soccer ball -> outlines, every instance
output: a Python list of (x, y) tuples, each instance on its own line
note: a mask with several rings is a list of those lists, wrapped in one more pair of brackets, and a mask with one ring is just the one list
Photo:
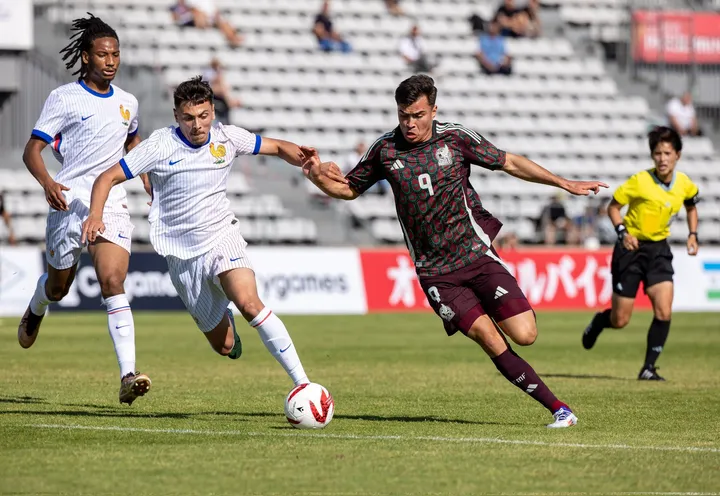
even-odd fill
[(285, 414), (288, 421), (293, 427), (300, 429), (322, 429), (330, 423), (333, 417), (334, 411), (334, 402), (333, 398), (326, 388), (317, 383), (306, 383), (295, 387), (289, 393), (285, 401)]

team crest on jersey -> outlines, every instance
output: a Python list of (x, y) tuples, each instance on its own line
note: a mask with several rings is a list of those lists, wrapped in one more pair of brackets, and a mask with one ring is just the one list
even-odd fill
[(211, 143), (209, 148), (212, 156), (216, 159), (214, 164), (221, 164), (225, 163), (226, 149), (223, 145), (218, 145), (216, 148), (214, 143)]
[(50, 257), (54, 257), (55, 256), (55, 252), (54, 249), (50, 249), (49, 253), (50, 255)]
[(129, 124), (131, 114), (129, 109), (127, 109), (121, 104), (119, 108), (120, 109), (120, 113), (123, 120), (122, 124), (128, 128)]
[(440, 166), (447, 166), (452, 165), (453, 159), (453, 155), (451, 151), (447, 145), (444, 146), (436, 151), (435, 156), (437, 161)]

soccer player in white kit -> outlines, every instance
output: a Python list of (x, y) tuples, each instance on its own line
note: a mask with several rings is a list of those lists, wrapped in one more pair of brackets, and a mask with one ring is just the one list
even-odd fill
[[(90, 214), (83, 226), (83, 237), (92, 242), (109, 229), (101, 214), (111, 188), (142, 173), (148, 173), (153, 193), (152, 205), (149, 217), (151, 227), (150, 238), (155, 250), (166, 258), (174, 287), (198, 326), (217, 353), (235, 359), (241, 355), (242, 347), (229, 306), (231, 300), (246, 320), (257, 330), (265, 346), (286, 371), (296, 386), (309, 382), (291, 338), (283, 323), (258, 297), (254, 272), (245, 249), (247, 245), (243, 238), (226, 194), (226, 186), (231, 165), (238, 155), (276, 155), (293, 165), (301, 167), (304, 155), (296, 144), (284, 141), (264, 138), (232, 125), (214, 124), (213, 93), (208, 83), (197, 77), (179, 84), (174, 95), (174, 115), (178, 126), (159, 129), (115, 165), (99, 176), (93, 187)], [(334, 173), (343, 178), (338, 168)]]
[[(18, 328), (18, 341), (23, 348), (29, 348), (35, 341), (48, 304), (59, 301), (67, 294), (73, 281), (84, 244), (81, 240), (83, 220), (87, 217), (92, 186), (95, 179), (141, 141), (138, 135), (138, 101), (134, 96), (111, 84), (120, 65), (119, 41), (116, 32), (99, 18), (91, 16), (74, 21), (71, 42), (61, 52), (69, 70), (80, 60), (78, 81), (58, 87), (50, 93), (24, 151), (23, 159), (28, 169), (44, 189), (49, 207), (46, 234), (47, 272), (40, 277), (34, 294)], [(109, 332), (113, 342), (119, 364), (121, 381), (119, 396), (120, 402), (130, 404), (149, 390), (151, 382), (147, 375), (135, 372), (134, 322), (123, 285), (127, 274), (133, 228), (127, 206), (126, 193), (121, 185), (110, 191), (110, 201), (101, 213), (106, 225), (105, 233), (88, 245), (107, 310)], [(54, 180), (49, 174), (40, 153), (49, 144), (62, 166)]]

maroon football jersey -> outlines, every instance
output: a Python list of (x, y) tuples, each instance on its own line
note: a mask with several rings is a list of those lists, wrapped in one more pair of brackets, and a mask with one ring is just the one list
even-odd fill
[(506, 154), (477, 133), (459, 124), (433, 122), (432, 139), (418, 144), (407, 143), (399, 128), (380, 137), (368, 150), (359, 163), (347, 176), (351, 187), (360, 195), (378, 181), (388, 179), (394, 193), (396, 209), (409, 251), (419, 276), (433, 276), (455, 271), (479, 259), (488, 249), (503, 224), (483, 208), (480, 198), (469, 182), (471, 163), (493, 170), (503, 168)]

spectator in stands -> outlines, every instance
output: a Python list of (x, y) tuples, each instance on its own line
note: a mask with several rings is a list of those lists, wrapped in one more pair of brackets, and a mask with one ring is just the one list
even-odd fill
[(471, 28), (472, 32), (474, 36), (478, 36), (486, 30), (486, 22), (477, 14), (473, 14), (468, 18)]
[(0, 192), (0, 216), (3, 219), (8, 232), (8, 243), (13, 246), (16, 242), (9, 212), (5, 207), (4, 196), (2, 192)]
[(543, 208), (540, 218), (540, 227), (544, 237), (545, 244), (554, 246), (557, 242), (557, 235), (558, 231), (562, 231), (566, 243), (571, 244), (576, 239), (574, 226), (568, 217), (563, 201), (563, 196), (561, 192), (553, 197), (550, 203)]
[(385, 4), (389, 13), (395, 16), (400, 16), (405, 14), (399, 4), (399, 0), (385, 0)]
[(512, 71), (512, 62), (506, 51), (505, 38), (500, 35), (500, 24), (496, 21), (491, 21), (488, 32), (480, 35), (479, 40), (479, 50), (475, 55), (479, 63), (483, 73), (489, 75), (498, 74), (509, 75)]
[(597, 211), (597, 217), (596, 234), (601, 244), (608, 245), (615, 244), (618, 238), (617, 236), (617, 232), (608, 214), (608, 209), (611, 199), (609, 198), (601, 200), (601, 201)]
[(676, 97), (670, 100), (667, 104), (666, 110), (670, 126), (682, 136), (699, 136), (703, 134), (699, 127), (694, 106), (692, 100), (692, 96), (689, 92), (685, 92), (680, 99)]
[(411, 70), (415, 73), (430, 73), (438, 64), (430, 61), (425, 45), (424, 41), (420, 34), (420, 30), (417, 25), (413, 25), (408, 35), (400, 40), (399, 49), (400, 54)]
[(511, 232), (501, 236), (498, 240), (496, 244), (498, 249), (505, 252), (512, 251), (516, 251), (519, 244), (519, 240), (517, 234), (511, 231)]
[(177, 4), (170, 8), (173, 18), (178, 25), (183, 26), (195, 27), (199, 29), (205, 29), (209, 27), (217, 27), (226, 38), (229, 44), (233, 47), (239, 47), (242, 43), (243, 39), (231, 25), (228, 21), (221, 16), (214, 0), (177, 0)]
[(181, 27), (194, 27), (196, 24), (195, 19), (196, 15), (202, 15), (188, 6), (184, 0), (178, 0), (176, 4), (170, 7), (171, 14), (175, 23)]
[(233, 96), (224, 76), (224, 70), (218, 58), (213, 58), (209, 67), (203, 74), (203, 80), (209, 82), (214, 94), (216, 120), (224, 124), (230, 124), (230, 120), (229, 116), (231, 108), (238, 108), (242, 106), (241, 100)]
[[(345, 157), (340, 166), (343, 174), (347, 174), (354, 169), (361, 160), (367, 150), (367, 148), (364, 142), (360, 141), (356, 145), (354, 149)], [(387, 180), (380, 180), (367, 191), (371, 193), (377, 193), (384, 196), (388, 191), (390, 187)]]
[(517, 8), (513, 0), (504, 0), (503, 4), (498, 9), (493, 20), (497, 21), (500, 25), (502, 35), (515, 38), (524, 37), (537, 37), (540, 33), (539, 6), (539, 0), (529, 0), (525, 7)]
[(313, 28), (313, 32), (317, 39), (320, 49), (327, 52), (334, 51), (340, 51), (347, 53), (351, 51), (351, 45), (346, 41), (342, 37), (338, 32), (334, 30), (332, 22), (329, 15), (329, 7), (330, 2), (326, 0), (323, 4), (321, 11), (316, 16)]

